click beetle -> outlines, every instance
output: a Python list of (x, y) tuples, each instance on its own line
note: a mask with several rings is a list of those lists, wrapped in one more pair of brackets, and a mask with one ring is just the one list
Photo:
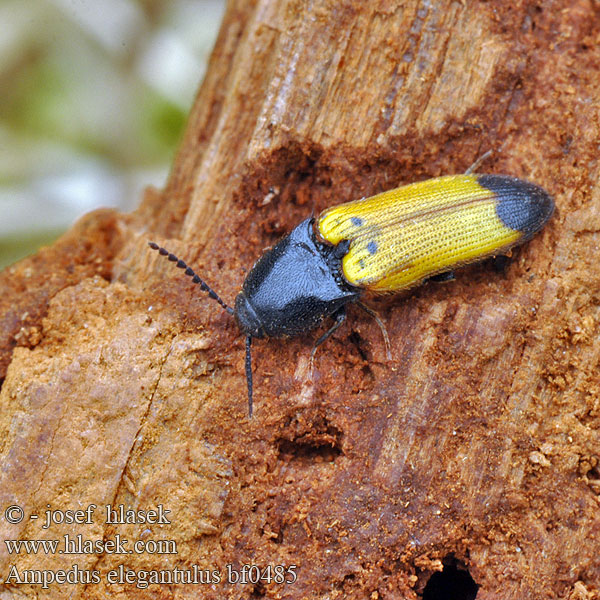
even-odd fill
[(311, 361), (317, 348), (345, 321), (347, 303), (355, 302), (375, 318), (382, 329), (389, 356), (389, 342), (383, 325), (375, 313), (359, 301), (364, 292), (389, 293), (409, 288), (427, 279), (447, 273), (456, 267), (494, 255), (506, 253), (511, 247), (531, 239), (545, 224), (554, 212), (554, 201), (540, 186), (510, 176), (464, 174), (436, 178), (408, 185), (367, 198), (342, 204), (325, 210), (316, 218), (305, 219), (285, 237), (260, 257), (246, 278), (232, 308), (223, 301), (184, 261), (153, 242), (149, 246), (169, 259), (234, 317), (246, 338), (245, 368), (247, 381), (249, 417), (253, 411), (251, 344), (253, 338), (294, 336), (317, 327), (326, 317), (332, 316), (335, 322), (314, 344)]

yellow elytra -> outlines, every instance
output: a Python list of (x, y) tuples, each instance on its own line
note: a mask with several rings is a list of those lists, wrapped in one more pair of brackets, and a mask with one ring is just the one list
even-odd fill
[(544, 226), (552, 214), (555, 204), (547, 192), (537, 185), (510, 176), (469, 174), (440, 177), (390, 190), (372, 197), (343, 204), (325, 210), (318, 219), (317, 228), (322, 239), (334, 245), (346, 240), (351, 243), (342, 261), (343, 274), (350, 285), (378, 292), (393, 292), (410, 287), (431, 276), (492, 255), (504, 253), (510, 248), (529, 239)]

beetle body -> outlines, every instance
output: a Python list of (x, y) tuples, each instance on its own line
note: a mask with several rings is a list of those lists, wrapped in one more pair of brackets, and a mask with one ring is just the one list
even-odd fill
[(552, 214), (554, 204), (550, 196), (540, 186), (511, 177), (496, 175), (458, 175), (437, 178), (391, 190), (367, 199), (346, 203), (324, 211), (319, 218), (318, 227), (321, 237), (334, 245), (343, 240), (350, 240), (349, 250), (343, 258), (343, 272), (347, 283), (376, 292), (393, 292), (410, 287), (433, 275), (494, 254), (504, 253), (513, 246), (529, 239), (542, 228)]
[(437, 178), (388, 191), (370, 198), (342, 204), (324, 211), (317, 219), (306, 219), (257, 261), (247, 277), (232, 310), (182, 261), (154, 243), (149, 244), (178, 265), (233, 316), (246, 337), (246, 372), (248, 383), (249, 414), (252, 415), (252, 376), (250, 347), (252, 338), (293, 336), (315, 328), (328, 316), (334, 317), (336, 323), (318, 339), (313, 350), (330, 336), (345, 319), (345, 307), (350, 302), (357, 302), (365, 291), (379, 293), (394, 292), (411, 287), (428, 278), (492, 255), (505, 253), (512, 247), (529, 239), (543, 227), (553, 213), (553, 199), (540, 186), (511, 177), (498, 175), (458, 175)]

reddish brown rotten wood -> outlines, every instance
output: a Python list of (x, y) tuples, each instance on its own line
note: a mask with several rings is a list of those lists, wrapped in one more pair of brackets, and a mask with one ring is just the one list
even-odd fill
[[(9, 565), (23, 569), (97, 568), (101, 584), (54, 587), (45, 597), (148, 597), (148, 590), (106, 584), (107, 573), (122, 563), (130, 570), (188, 568), (193, 564), (226, 576), (225, 564), (298, 565), (295, 584), (160, 586), (156, 597), (251, 598), (417, 598), (434, 572), (450, 561), (467, 569), (479, 588), (477, 599), (597, 598), (600, 575), (599, 377), (598, 373), (600, 192), (597, 184), (598, 102), (600, 53), (597, 5), (590, 1), (488, 2), (232, 0), (166, 190), (150, 191), (134, 215), (97, 214), (50, 249), (3, 272), (0, 305), (0, 348), (3, 354), (1, 507), (16, 503), (30, 512), (111, 504), (144, 509), (160, 504), (171, 510), (171, 525), (105, 525), (99, 508), (93, 523), (42, 528), (41, 520), (10, 525), (0, 519), (3, 538), (59, 539), (66, 533), (86, 538), (175, 539), (178, 554), (9, 555), (0, 543), (0, 573), (7, 578)], [(256, 416), (251, 423), (246, 418), (243, 342), (231, 318), (146, 247), (150, 236), (186, 258), (230, 302), (255, 258), (301, 219), (330, 205), (419, 179), (464, 170), (488, 148), (495, 152), (485, 169), (535, 180), (556, 195), (558, 212), (544, 232), (516, 254), (504, 275), (482, 265), (463, 270), (455, 282), (376, 302), (392, 338), (394, 360), (387, 362), (378, 327), (357, 310), (317, 356), (312, 379), (306, 369), (313, 336), (255, 343)], [(37, 588), (5, 585), (4, 595), (37, 595)]]

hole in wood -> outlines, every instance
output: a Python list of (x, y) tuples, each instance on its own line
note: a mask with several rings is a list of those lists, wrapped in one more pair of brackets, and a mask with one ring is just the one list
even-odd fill
[(423, 591), (423, 600), (475, 600), (477, 595), (478, 587), (468, 570), (461, 565), (455, 558), (451, 557), (443, 561), (444, 565), (443, 570), (432, 575), (427, 582)]

